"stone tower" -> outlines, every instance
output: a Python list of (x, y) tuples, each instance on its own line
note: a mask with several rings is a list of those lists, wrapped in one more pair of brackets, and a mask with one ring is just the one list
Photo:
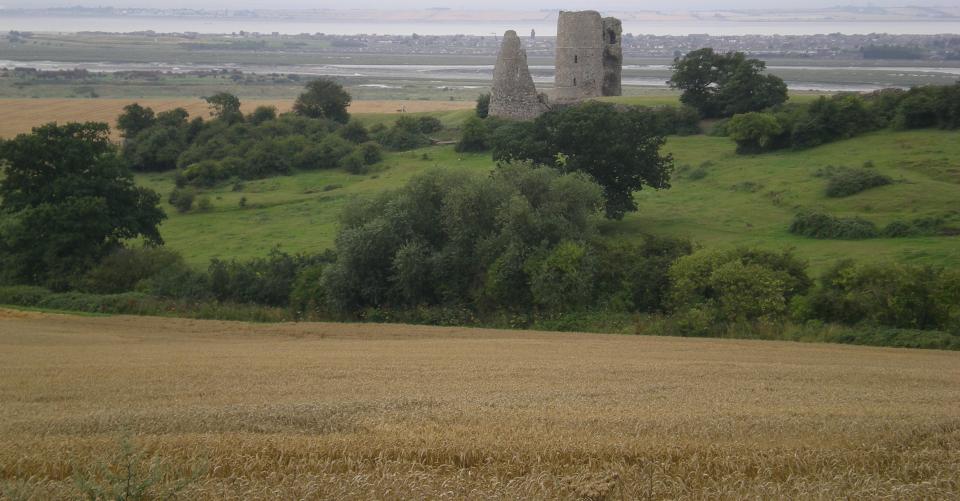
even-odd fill
[(603, 19), (597, 11), (561, 12), (559, 14), (557, 35), (556, 60), (555, 100), (560, 104), (577, 102), (601, 96), (622, 95), (621, 81), (623, 55), (622, 50), (622, 25), (620, 20), (611, 17)]
[(559, 14), (556, 47), (556, 66), (554, 100), (561, 104), (570, 103), (601, 96), (604, 81), (603, 54), (604, 50), (603, 29), (603, 22), (599, 13), (594, 11), (566, 12), (562, 10)]
[(622, 37), (622, 23), (619, 19), (611, 17), (603, 18), (603, 31), (604, 45), (603, 60), (604, 78), (602, 90), (602, 96), (618, 96), (622, 95), (622, 68), (623, 60)]
[(527, 55), (516, 32), (511, 30), (505, 33), (494, 71), (494, 77), (489, 110), (490, 115), (505, 118), (520, 120), (529, 120), (537, 117), (546, 111), (546, 106), (539, 97), (528, 67)]

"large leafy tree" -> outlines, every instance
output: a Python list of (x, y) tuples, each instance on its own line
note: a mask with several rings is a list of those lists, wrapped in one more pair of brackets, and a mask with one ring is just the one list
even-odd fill
[(125, 240), (141, 237), (149, 243), (162, 244), (158, 225), (166, 217), (159, 205), (160, 196), (155, 192), (135, 185), (132, 175), (119, 158), (109, 139), (109, 127), (102, 123), (70, 123), (62, 126), (50, 123), (0, 145), (0, 161), (4, 175), (0, 185), (0, 255), (5, 278), (22, 283), (41, 284), (57, 288), (68, 287), (71, 279), (112, 251), (122, 246)]
[(300, 115), (312, 118), (324, 118), (346, 124), (349, 120), (347, 109), (351, 102), (352, 98), (341, 85), (331, 80), (323, 79), (318, 79), (310, 82), (306, 85), (306, 90), (297, 99), (293, 107), (294, 112)]
[(735, 52), (723, 54), (717, 53), (711, 48), (704, 48), (690, 53), (675, 60), (673, 67), (674, 73), (668, 84), (683, 91), (680, 101), (696, 108), (702, 116), (709, 118), (718, 117), (728, 117), (736, 114), (757, 111), (785, 102), (787, 98), (787, 87), (783, 80), (778, 77), (764, 73), (766, 67), (764, 62), (756, 59), (748, 59), (743, 53)]
[(591, 176), (602, 188), (607, 218), (620, 219), (624, 214), (639, 209), (632, 195), (646, 186), (658, 189), (668, 189), (673, 165), (672, 155), (660, 153), (666, 138), (658, 132), (655, 115), (646, 110), (638, 108), (619, 109), (610, 103), (592, 102), (545, 114), (532, 122), (518, 122), (498, 129), (492, 138), (495, 161), (529, 160), (539, 165), (550, 166), (565, 172), (582, 172)]
[(236, 96), (227, 92), (219, 92), (211, 96), (203, 98), (208, 104), (214, 117), (231, 122), (242, 121), (243, 117), (241, 110), (241, 100)]

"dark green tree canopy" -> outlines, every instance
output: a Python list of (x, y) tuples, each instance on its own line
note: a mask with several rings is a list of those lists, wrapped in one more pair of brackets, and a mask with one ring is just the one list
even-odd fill
[(59, 287), (110, 252), (122, 246), (124, 240), (141, 237), (151, 244), (163, 243), (157, 226), (166, 216), (159, 207), (160, 196), (151, 190), (135, 186), (132, 176), (119, 157), (109, 139), (109, 127), (102, 123), (70, 123), (65, 125), (47, 124), (0, 145), (0, 162), (3, 166), (4, 177), (0, 184), (0, 252), (7, 278), (22, 282)]
[(217, 118), (232, 122), (244, 120), (241, 111), (241, 104), (240, 99), (236, 96), (227, 92), (219, 92), (211, 96), (203, 98), (210, 106), (212, 114)]
[(154, 125), (156, 118), (153, 110), (149, 107), (145, 108), (137, 103), (133, 103), (124, 107), (123, 112), (117, 119), (117, 127), (121, 132), (124, 138), (131, 138), (135, 136), (140, 132)]
[(306, 85), (306, 91), (298, 97), (293, 107), (294, 112), (300, 115), (312, 118), (324, 118), (346, 124), (349, 120), (347, 109), (352, 100), (350, 94), (346, 92), (341, 85), (331, 80), (323, 79), (318, 79), (310, 82)]
[(500, 162), (528, 160), (538, 165), (551, 166), (565, 172), (582, 172), (588, 174), (602, 187), (605, 200), (605, 210), (608, 218), (621, 219), (626, 212), (637, 211), (637, 206), (632, 194), (646, 186), (658, 189), (668, 189), (673, 165), (672, 155), (661, 155), (660, 150), (666, 140), (659, 132), (655, 114), (646, 109), (632, 108), (619, 109), (610, 103), (591, 102), (582, 105), (544, 114), (533, 122), (518, 122), (498, 128), (492, 138), (494, 159)]
[(773, 75), (764, 74), (766, 66), (764, 62), (756, 59), (748, 59), (743, 53), (737, 52), (718, 54), (711, 47), (691, 52), (684, 57), (675, 59), (673, 67), (674, 73), (668, 84), (683, 91), (681, 102), (694, 107), (706, 118), (727, 117), (737, 114), (760, 110), (783, 103), (787, 100), (787, 87), (783, 80)]

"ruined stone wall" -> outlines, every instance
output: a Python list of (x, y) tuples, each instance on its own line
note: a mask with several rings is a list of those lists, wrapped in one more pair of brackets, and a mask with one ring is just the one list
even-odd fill
[(519, 120), (529, 120), (537, 117), (546, 111), (546, 104), (542, 102), (538, 94), (529, 70), (526, 51), (523, 47), (520, 39), (515, 31), (511, 30), (505, 33), (494, 71), (494, 80), (491, 95), (489, 114), (493, 116)]
[(604, 45), (603, 56), (603, 66), (604, 76), (602, 90), (602, 96), (622, 96), (622, 70), (623, 60), (622, 37), (622, 23), (618, 18), (608, 17), (603, 19), (603, 41)]
[(604, 84), (604, 54), (605, 46), (603, 38), (604, 31), (603, 20), (597, 11), (562, 12), (559, 13), (556, 49), (556, 74), (554, 100), (560, 104), (575, 102), (602, 96)]

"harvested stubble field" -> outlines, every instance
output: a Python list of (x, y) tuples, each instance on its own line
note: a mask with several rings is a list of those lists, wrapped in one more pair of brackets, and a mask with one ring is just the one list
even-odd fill
[(311, 324), (267, 325), (130, 317), (86, 317), (0, 312), (0, 491), (10, 498), (46, 499), (79, 497), (78, 478), (97, 484), (109, 482), (108, 468), (124, 477), (120, 443), (126, 440), (154, 495), (171, 486), (176, 476), (191, 480), (176, 496), (181, 499), (454, 498), (486, 499), (557, 498), (565, 499), (844, 498), (944, 499), (960, 497), (960, 353), (763, 342), (499, 331), (405, 326)]
[[(177, 99), (102, 99), (0, 99), (0, 138), (10, 138), (22, 133), (27, 133), (34, 127), (50, 122), (78, 122), (95, 121), (108, 123), (113, 127), (124, 106), (134, 102), (153, 108), (157, 112), (183, 107), (193, 116), (209, 116), (209, 109), (207, 103), (200, 99), (181, 98)], [(359, 114), (372, 113), (397, 113), (401, 110), (408, 112), (437, 112), (472, 108), (476, 103), (460, 101), (355, 101), (350, 108), (350, 112)], [(290, 111), (294, 100), (267, 100), (243, 99), (243, 111), (249, 112), (261, 105), (276, 106), (279, 112)]]

